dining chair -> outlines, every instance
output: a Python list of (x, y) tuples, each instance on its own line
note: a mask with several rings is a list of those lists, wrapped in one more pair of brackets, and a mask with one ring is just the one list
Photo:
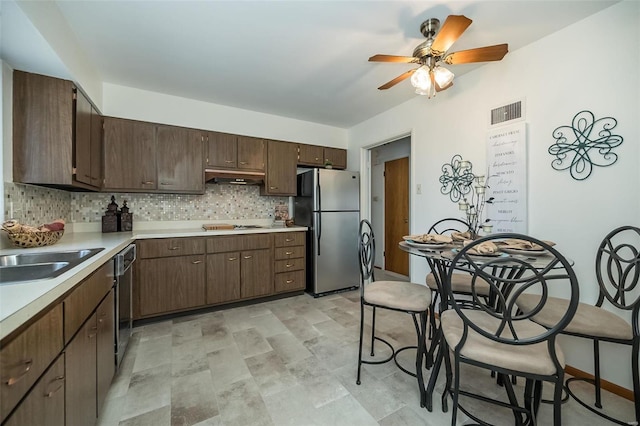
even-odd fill
[[(431, 291), (425, 285), (399, 281), (376, 281), (374, 272), (375, 250), (375, 239), (371, 224), (367, 219), (360, 221), (359, 234), (359, 255), (361, 282), (360, 291), (360, 324), (357, 384), (361, 385), (361, 370), (362, 364), (382, 364), (393, 360), (401, 371), (417, 378), (420, 395), (421, 407), (425, 402), (425, 389), (422, 371), (422, 360), (426, 353), (426, 342), (425, 335), (428, 313), (431, 300)], [(407, 313), (412, 316), (417, 339), (416, 345), (397, 348), (383, 338), (376, 335), (376, 312), (378, 308)], [(382, 360), (363, 359), (363, 343), (365, 307), (371, 307), (372, 313), (370, 356), (375, 357), (374, 345), (377, 340), (389, 348), (390, 354)], [(396, 356), (403, 351), (412, 348), (416, 349), (415, 373), (401, 366)]]
[[(632, 423), (617, 419), (598, 409), (603, 409), (601, 394), (600, 342), (608, 342), (632, 346), (632, 375), (635, 410), (635, 424), (640, 424), (640, 394), (639, 364), (640, 333), (639, 322), (640, 298), (640, 228), (632, 226), (623, 226), (613, 230), (603, 239), (596, 253), (595, 275), (599, 288), (599, 294), (595, 305), (579, 303), (575, 317), (561, 333), (592, 340), (594, 359), (594, 378), (579, 378), (575, 377), (567, 379), (566, 388), (569, 395), (590, 411), (612, 422), (623, 425)], [(547, 328), (556, 321), (566, 308), (568, 301), (562, 298), (549, 297), (542, 309), (539, 305), (541, 297), (537, 295), (524, 295), (518, 302), (518, 307), (525, 313), (534, 313), (532, 319)], [(572, 390), (570, 384), (577, 381), (588, 382), (594, 386), (594, 407), (587, 403)], [(631, 324), (615, 313), (631, 310)]]
[[(454, 232), (466, 232), (470, 230), (470, 225), (462, 219), (454, 218), (445, 218), (434, 223), (427, 232), (442, 235), (450, 235)], [(453, 290), (454, 294), (467, 296), (471, 295), (471, 275), (464, 273), (457, 273), (452, 275), (450, 284)], [(440, 293), (439, 288), (442, 284), (437, 281), (440, 281), (438, 272), (432, 270), (426, 277), (426, 283), (432, 292), (431, 313), (436, 312), (436, 305)], [(484, 297), (489, 297), (489, 284), (481, 280), (476, 283), (475, 290)], [(436, 330), (435, 315), (430, 316), (429, 338), (432, 339)]]
[[(443, 350), (453, 356), (444, 356), (447, 373), (446, 390), (453, 399), (452, 425), (456, 424), (458, 409), (480, 424), (489, 424), (460, 404), (460, 395), (512, 410), (516, 424), (537, 424), (537, 410), (541, 401), (542, 383), (546, 381), (554, 384), (553, 403), (553, 425), (560, 426), (565, 359), (556, 338), (573, 317), (577, 308), (579, 297), (578, 282), (570, 262), (555, 249), (546, 243), (526, 235), (516, 234), (495, 234), (474, 241), (457, 251), (449, 269), (449, 277), (461, 270), (469, 274), (472, 288), (473, 307), (461, 304), (455, 297), (452, 287), (445, 283), (444, 289), (450, 308), (440, 314), (440, 326), (444, 337)], [(555, 323), (545, 328), (530, 319), (534, 313), (523, 313), (517, 309), (517, 300), (527, 292), (535, 291), (546, 296), (551, 288), (564, 292), (569, 296), (567, 305)], [(467, 364), (497, 372), (506, 392), (507, 401), (472, 392), (469, 388), (463, 388), (461, 364)], [(481, 246), (509, 238), (515, 238), (541, 245), (549, 254), (543, 258), (537, 257), (511, 256), (498, 252), (488, 256), (477, 255), (484, 250), (474, 251)], [(519, 402), (508, 376), (517, 376), (525, 379), (523, 404)], [(487, 283), (496, 297), (492, 302), (474, 292), (474, 287), (482, 280)], [(544, 296), (539, 303), (542, 307), (549, 298)], [(488, 408), (487, 413), (494, 412)]]

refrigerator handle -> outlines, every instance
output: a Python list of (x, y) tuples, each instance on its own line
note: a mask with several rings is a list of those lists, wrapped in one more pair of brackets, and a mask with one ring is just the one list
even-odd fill
[(316, 214), (318, 215), (317, 226), (317, 256), (320, 256), (320, 251), (321, 243), (320, 245), (322, 227), (321, 222), (321, 213), (320, 211)]
[(322, 211), (321, 202), (321, 189), (319, 180), (319, 176), (318, 176), (316, 188), (317, 200), (318, 204), (317, 209), (318, 211)]

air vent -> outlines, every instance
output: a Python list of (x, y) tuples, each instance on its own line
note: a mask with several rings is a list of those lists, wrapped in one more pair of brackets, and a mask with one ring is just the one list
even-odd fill
[(523, 113), (523, 101), (518, 101), (513, 103), (495, 108), (491, 110), (491, 125), (495, 125), (514, 120), (522, 119), (524, 114)]

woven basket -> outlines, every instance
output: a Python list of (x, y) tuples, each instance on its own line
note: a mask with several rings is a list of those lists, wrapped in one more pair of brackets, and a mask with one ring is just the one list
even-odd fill
[(15, 245), (19, 247), (27, 248), (40, 247), (52, 245), (59, 241), (59, 239), (64, 235), (64, 230), (59, 231), (49, 231), (31, 232), (11, 233), (7, 233), (8, 239)]

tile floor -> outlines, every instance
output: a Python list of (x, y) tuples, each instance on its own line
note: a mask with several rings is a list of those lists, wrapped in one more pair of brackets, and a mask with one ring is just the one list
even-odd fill
[[(114, 380), (98, 422), (102, 426), (137, 426), (192, 425), (231, 426), (380, 425), (391, 426), (412, 425), (431, 426), (451, 424), (450, 413), (443, 413), (439, 402), (444, 377), (441, 373), (432, 413), (420, 407), (416, 380), (399, 371), (394, 364), (364, 365), (361, 386), (355, 384), (357, 361), (359, 314), (359, 292), (353, 291), (315, 299), (305, 294), (280, 300), (157, 322), (136, 328), (122, 366)], [(400, 313), (380, 311), (376, 320), (378, 332), (385, 335), (389, 341), (405, 345), (416, 341), (410, 316)], [(563, 425), (585, 425), (606, 424), (604, 420), (593, 415), (571, 400), (563, 406)], [(492, 395), (504, 393), (486, 372), (465, 368), (463, 383)], [(511, 413), (471, 401), (468, 406), (492, 424), (514, 424)], [(632, 417), (632, 403), (605, 392), (605, 403), (609, 410)], [(551, 424), (551, 407), (543, 403), (540, 412), (539, 425)], [(414, 355), (407, 350), (402, 362), (410, 367)], [(457, 424), (464, 424), (466, 417), (459, 415)]]

